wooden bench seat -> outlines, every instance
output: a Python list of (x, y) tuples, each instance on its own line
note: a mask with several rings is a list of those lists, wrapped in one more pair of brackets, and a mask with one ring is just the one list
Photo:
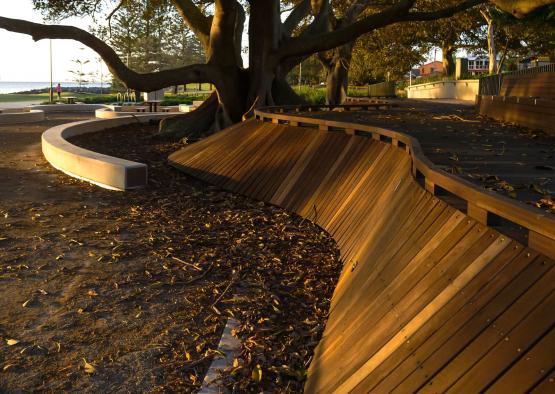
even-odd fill
[(317, 223), (334, 237), (340, 249), (344, 265), (332, 299), (325, 330), (312, 359), (305, 388), (306, 393), (342, 393), (439, 391), (479, 392), (488, 388), (498, 392), (525, 392), (535, 387), (553, 387), (550, 373), (555, 367), (555, 292), (555, 261), (514, 241), (448, 205), (421, 187), (412, 176), (414, 165), (407, 151), (413, 148), (401, 144), (393, 131), (391, 144), (376, 138), (279, 123), (285, 115), (276, 113), (276, 122), (252, 120), (234, 126), (182, 149), (169, 157), (170, 164), (189, 174), (229, 190), (283, 207)]
[(509, 74), (503, 76), (499, 96), (478, 96), (478, 103), (479, 113), (500, 121), (516, 124), (534, 129), (540, 129), (555, 136), (555, 71), (546, 71), (534, 73), (514, 75)]

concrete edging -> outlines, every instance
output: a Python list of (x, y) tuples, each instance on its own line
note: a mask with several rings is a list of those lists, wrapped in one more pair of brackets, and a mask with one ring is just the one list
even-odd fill
[(180, 114), (180, 112), (165, 112), (149, 113), (133, 112), (119, 111), (115, 111), (110, 108), (100, 108), (95, 110), (95, 117), (99, 119), (114, 119), (129, 116), (133, 117), (134, 116), (150, 116), (152, 120), (156, 120)]
[(98, 153), (79, 147), (68, 142), (66, 138), (104, 130), (111, 128), (139, 122), (143, 123), (160, 119), (159, 116), (143, 115), (137, 116), (130, 116), (113, 119), (97, 119), (75, 122), (56, 126), (45, 131), (42, 135), (42, 152), (47, 161), (55, 168), (73, 177), (84, 180), (107, 189), (122, 191), (146, 187), (148, 170), (147, 165)]
[(37, 105), (32, 105), (24, 108), (32, 110), (41, 110), (46, 113), (59, 112), (93, 112), (98, 109), (102, 108), (106, 108), (107, 106), (103, 104), (39, 104)]
[(41, 121), (45, 119), (45, 115), (44, 111), (40, 110), (29, 110), (31, 111), (15, 112), (0, 112), (0, 124), (13, 124), (26, 123), (37, 122)]

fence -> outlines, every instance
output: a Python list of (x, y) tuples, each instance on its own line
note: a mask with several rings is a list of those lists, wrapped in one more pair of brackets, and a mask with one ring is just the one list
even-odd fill
[(500, 90), (505, 76), (516, 76), (540, 73), (545, 72), (555, 72), (555, 63), (552, 64), (530, 68), (506, 73), (498, 74), (487, 76), (480, 78), (479, 95), (495, 96), (499, 95)]

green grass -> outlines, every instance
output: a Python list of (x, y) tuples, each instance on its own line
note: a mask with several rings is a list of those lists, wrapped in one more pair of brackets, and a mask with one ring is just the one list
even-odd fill
[(296, 93), (304, 99), (307, 103), (312, 104), (320, 105), (325, 103), (325, 88), (319, 87), (312, 87), (303, 85), (301, 86), (294, 86), (293, 88)]
[(201, 100), (205, 100), (209, 95), (209, 94), (179, 94), (175, 95), (166, 93), (162, 105), (168, 106), (172, 105), (187, 104), (192, 104), (193, 101)]
[(44, 100), (45, 97), (40, 95), (33, 95), (13, 94), (0, 94), (0, 102), (22, 102), (35, 101)]

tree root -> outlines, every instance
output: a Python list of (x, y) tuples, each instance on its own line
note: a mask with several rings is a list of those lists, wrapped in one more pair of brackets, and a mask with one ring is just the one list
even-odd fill
[(204, 136), (213, 132), (216, 116), (219, 106), (217, 95), (215, 92), (209, 97), (197, 109), (189, 113), (185, 113), (163, 119), (160, 123), (159, 132), (155, 137), (166, 139), (173, 139), (177, 140), (185, 137), (190, 138), (199, 138)]

